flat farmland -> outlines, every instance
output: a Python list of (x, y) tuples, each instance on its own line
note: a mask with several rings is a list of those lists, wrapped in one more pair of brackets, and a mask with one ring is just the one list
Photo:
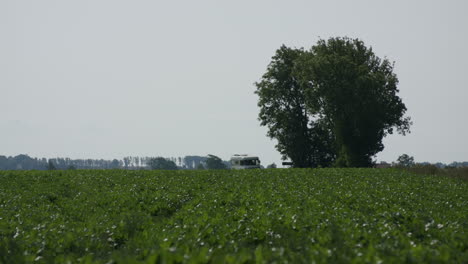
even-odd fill
[(0, 171), (0, 263), (274, 263), (468, 263), (468, 181), (446, 177), (418, 175), (395, 169), (271, 169), (267, 170), (134, 171), (120, 170), (18, 171)]

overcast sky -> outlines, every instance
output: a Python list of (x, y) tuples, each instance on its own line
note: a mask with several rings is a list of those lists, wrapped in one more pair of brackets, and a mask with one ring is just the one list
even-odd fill
[(378, 160), (395, 161), (402, 152), (413, 155), (416, 161), (445, 162), (468, 160), (468, 26), (468, 1), (310, 1), (239, 0), (235, 1), (150, 1), (82, 0), (78, 1), (50, 0), (33, 1), (1, 0), (0, 8), (0, 155), (28, 154), (33, 157), (120, 158), (127, 156), (178, 156), (215, 154), (226, 160), (234, 153), (247, 153), (259, 155), (263, 164), (280, 163), (280, 156), (274, 147), (275, 142), (266, 137), (266, 128), (259, 126), (257, 100), (254, 83), (260, 79), (276, 49), (283, 45), (309, 48), (321, 38), (344, 36), (362, 39), (380, 57), (386, 57), (395, 62), (395, 71), (400, 81), (400, 94), (414, 123), (409, 136), (391, 135), (384, 140), (385, 150), (377, 156)]

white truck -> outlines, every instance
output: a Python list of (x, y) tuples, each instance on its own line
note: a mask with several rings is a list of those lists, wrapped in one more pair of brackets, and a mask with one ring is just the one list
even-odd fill
[(261, 168), (259, 157), (245, 154), (236, 154), (232, 156), (230, 160), (232, 170), (233, 169), (257, 169)]

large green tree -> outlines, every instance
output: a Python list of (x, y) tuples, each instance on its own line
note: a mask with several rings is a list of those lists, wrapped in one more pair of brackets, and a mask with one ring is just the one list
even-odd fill
[(314, 122), (306, 107), (306, 96), (304, 88), (297, 77), (294, 72), (297, 64), (305, 52), (301, 49), (295, 49), (289, 48), (283, 45), (276, 53), (268, 67), (266, 72), (262, 77), (261, 81), (256, 83), (257, 88), (256, 93), (259, 97), (258, 105), (260, 108), (259, 119), (262, 125), (268, 127), (268, 136), (277, 140), (276, 148), (282, 155), (284, 160), (290, 158), (295, 167), (305, 167), (328, 166), (333, 159), (333, 151), (329, 146), (329, 140), (330, 134), (327, 128), (323, 126), (324, 122)]
[(321, 40), (307, 52), (302, 49), (291, 49), (283, 46), (278, 50), (261, 81), (256, 84), (259, 101), (261, 124), (269, 128), (268, 135), (278, 140), (277, 148), (284, 157), (290, 158), (297, 167), (333, 165), (341, 167), (364, 167), (372, 165), (372, 158), (383, 149), (382, 138), (396, 130), (402, 134), (409, 133), (410, 119), (404, 116), (406, 108), (398, 94), (398, 78), (393, 72), (393, 64), (389, 61), (378, 57), (358, 39), (340, 38), (332, 38), (326, 41)]
[(382, 59), (376, 56), (371, 48), (367, 48), (363, 41), (357, 39), (341, 38), (332, 38), (327, 41), (321, 40), (308, 52), (301, 59), (300, 68), (301, 82), (305, 87), (307, 98), (307, 105), (312, 114), (322, 117), (334, 134), (337, 156), (335, 164), (340, 167), (363, 167), (372, 165), (372, 158), (385, 147), (381, 140), (388, 134), (392, 134), (395, 129), (402, 134), (408, 133), (411, 123), (409, 117), (404, 117), (406, 107), (397, 93), (398, 78), (393, 71), (393, 63), (386, 59)]

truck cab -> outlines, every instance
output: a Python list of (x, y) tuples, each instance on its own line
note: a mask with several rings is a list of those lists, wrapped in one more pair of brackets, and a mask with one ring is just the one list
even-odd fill
[(259, 157), (245, 154), (236, 154), (232, 156), (230, 160), (232, 170), (233, 169), (257, 169), (261, 168)]

